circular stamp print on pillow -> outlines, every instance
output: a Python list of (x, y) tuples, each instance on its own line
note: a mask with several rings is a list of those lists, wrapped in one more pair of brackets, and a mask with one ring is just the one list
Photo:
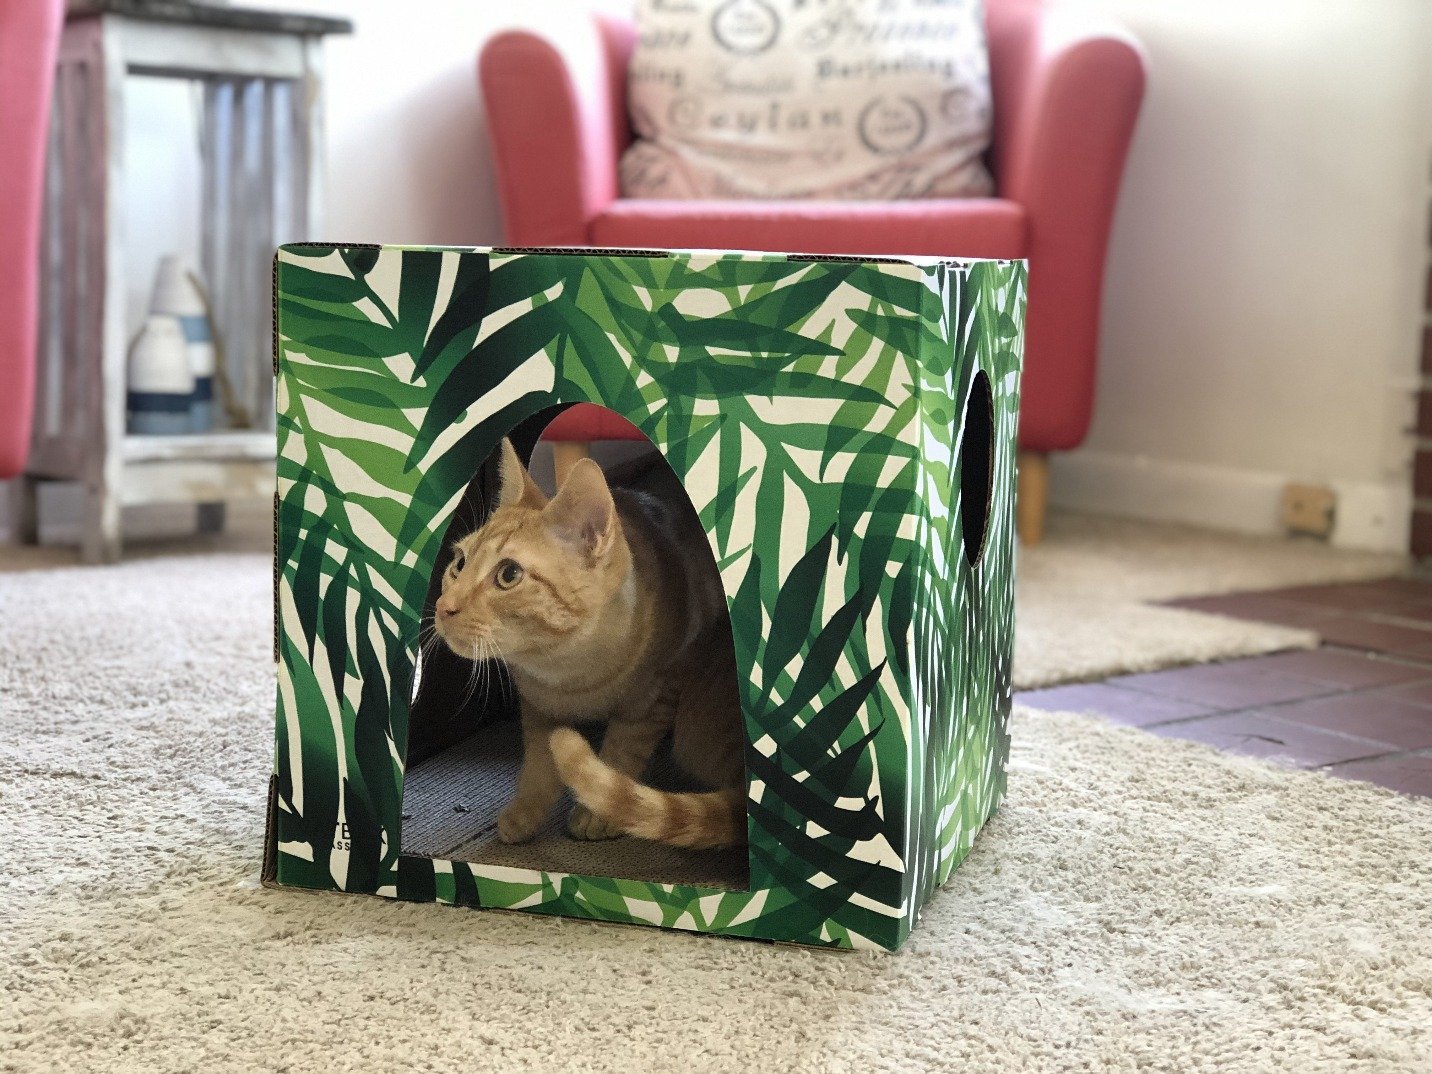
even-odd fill
[(764, 0), (729, 0), (714, 11), (711, 23), (712, 33), (717, 43), (730, 52), (740, 55), (754, 55), (765, 51), (773, 45), (779, 36), (781, 22), (778, 13)]
[(876, 97), (866, 104), (859, 115), (858, 129), (861, 140), (872, 152), (883, 155), (906, 153), (918, 147), (923, 140), (928, 126), (925, 111), (912, 96), (903, 95), (898, 97)]

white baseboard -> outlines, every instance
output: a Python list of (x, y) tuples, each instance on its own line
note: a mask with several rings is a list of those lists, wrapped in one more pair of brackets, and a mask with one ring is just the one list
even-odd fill
[[(1052, 456), (1051, 499), (1056, 506), (1103, 514), (1195, 525), (1215, 529), (1261, 535), (1280, 535), (1281, 496), (1285, 485), (1296, 478), (1277, 474), (1086, 450)], [(1398, 553), (1406, 553), (1412, 505), (1411, 490), (1405, 484), (1395, 487), (1371, 483), (1331, 482), (1337, 496), (1336, 522), (1331, 544), (1341, 547)], [(78, 539), (80, 498), (78, 488), (57, 488), (48, 512), (46, 532), (58, 539)], [(193, 508), (155, 509), (154, 515), (175, 515), (151, 520), (156, 531), (181, 531), (191, 526)], [(8, 535), (6, 482), (0, 482), (0, 542)]]
[[(1086, 450), (1052, 456), (1051, 499), (1056, 506), (1103, 514), (1195, 525), (1214, 529), (1262, 535), (1277, 535), (1283, 532), (1280, 520), (1282, 491), (1289, 482), (1309, 480), (1305, 477)], [(1330, 543), (1339, 547), (1398, 553), (1406, 553), (1412, 504), (1411, 491), (1406, 482), (1395, 486), (1371, 482), (1329, 482), (1337, 495), (1336, 521)]]

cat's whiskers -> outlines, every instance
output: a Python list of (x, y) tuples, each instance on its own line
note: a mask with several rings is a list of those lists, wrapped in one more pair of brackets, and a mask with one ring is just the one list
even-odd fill
[(472, 666), (464, 690), (463, 698), (457, 706), (457, 711), (465, 708), (474, 694), (482, 666), (478, 663), (476, 643), (473, 643), (473, 654), (471, 658)]
[(420, 658), (426, 661), (431, 655), (432, 650), (436, 647), (440, 640), (435, 623), (430, 621), (425, 625), (420, 626), (417, 637), (418, 647)]
[(485, 638), (481, 641), (483, 657), (483, 673), (484, 709), (490, 709), (491, 703), (491, 685), (495, 672), (492, 661), (494, 661), (495, 645), (489, 638)]
[(486, 688), (486, 679), (487, 673), (484, 658), (485, 643), (481, 637), (474, 639), (473, 644), (472, 659), (474, 664), (475, 682), (483, 688), (482, 706), (485, 712), (487, 707)]
[[(499, 681), (504, 703), (510, 706), (517, 704), (513, 690), (510, 673), (505, 670), (499, 672), (494, 669), (493, 673)], [(491, 655), (490, 659), (501, 662), (506, 669), (507, 662), (499, 644), (493, 639), (491, 643)]]
[(424, 625), (420, 625), (416, 638), (418, 652), (416, 662), (419, 669), (427, 666), (433, 655), (434, 650), (442, 643), (434, 623), (429, 622)]

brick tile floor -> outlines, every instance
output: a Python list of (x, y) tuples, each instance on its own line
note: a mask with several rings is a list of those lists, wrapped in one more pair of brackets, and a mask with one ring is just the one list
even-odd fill
[(1044, 709), (1089, 712), (1161, 735), (1205, 742), (1219, 748), (1385, 786), (1407, 794), (1432, 797), (1432, 582), (1416, 579), (1389, 579), (1377, 582), (1304, 587), (1176, 601), (1172, 605), (1204, 612), (1316, 630), (1326, 642), (1320, 649), (1290, 652), (1018, 693), (1016, 701)]
[(1278, 667), (1252, 661), (1237, 661), (1229, 663), (1176, 668), (1160, 672), (1119, 677), (1109, 680), (1110, 685), (1170, 698), (1207, 705), (1220, 712), (1317, 697), (1327, 692), (1325, 685), (1283, 673)]
[(1156, 725), (1148, 729), (1159, 735), (1204, 742), (1232, 752), (1281, 760), (1298, 767), (1319, 767), (1380, 756), (1388, 753), (1389, 745), (1367, 739), (1307, 726), (1266, 713), (1244, 711), (1206, 717), (1180, 723)]

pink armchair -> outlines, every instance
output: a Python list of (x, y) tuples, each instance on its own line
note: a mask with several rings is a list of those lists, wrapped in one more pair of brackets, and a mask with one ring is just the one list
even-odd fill
[[(1144, 91), (1145, 61), (1139, 46), (1122, 30), (1034, 0), (986, 0), (995, 134), (989, 160), (999, 195), (991, 198), (889, 202), (627, 200), (619, 195), (616, 165), (632, 137), (625, 100), (626, 69), (635, 39), (632, 24), (599, 16), (587, 32), (544, 35), (523, 31), (498, 34), (483, 49), (478, 65), (509, 241), (513, 245), (724, 248), (875, 255), (888, 253), (1029, 259), (1030, 284), (1020, 437), (1019, 528), (1024, 541), (1038, 541), (1047, 503), (1047, 453), (1076, 447), (1086, 436), (1092, 413), (1103, 267), (1110, 224), (1128, 145)], [(596, 407), (572, 407), (549, 427), (546, 437), (559, 442), (559, 465), (581, 454), (574, 442), (636, 435)]]
[(64, 5), (63, 0), (12, 0), (0, 3), (0, 480), (22, 472), (30, 444), (38, 299), (38, 249), (42, 190), (52, 82)]

